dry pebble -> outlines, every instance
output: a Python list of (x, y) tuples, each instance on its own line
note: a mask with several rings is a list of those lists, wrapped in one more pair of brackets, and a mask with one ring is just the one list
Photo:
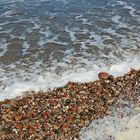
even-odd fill
[(112, 115), (113, 107), (122, 107), (126, 105), (122, 102), (128, 101), (133, 104), (140, 105), (139, 101), (140, 91), (140, 70), (132, 70), (125, 75), (121, 77), (115, 78), (107, 73), (103, 72), (98, 74), (100, 79), (94, 82), (84, 83), (80, 83), (68, 82), (64, 87), (60, 87), (46, 92), (38, 91), (40, 92), (36, 93), (34, 91), (26, 93), (24, 97), (20, 97), (13, 99), (7, 99), (0, 102), (0, 132), (1, 140), (66, 140), (79, 139), (79, 133), (83, 126), (89, 125), (93, 120), (97, 119), (106, 115)]

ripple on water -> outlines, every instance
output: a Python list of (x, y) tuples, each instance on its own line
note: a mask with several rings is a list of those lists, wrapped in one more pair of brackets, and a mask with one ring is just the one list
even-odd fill
[[(0, 61), (1, 77), (5, 77), (5, 80), (1, 80), (4, 86), (11, 86), (18, 81), (26, 82), (24, 78), (32, 81), (32, 79), (37, 79), (38, 73), (46, 75), (51, 79), (48, 81), (53, 81), (57, 76), (58, 80), (63, 75), (77, 72), (84, 69), (87, 73), (92, 70), (94, 76), (94, 72), (97, 72), (101, 70), (108, 70), (113, 67), (116, 71), (117, 68), (113, 66), (121, 62), (128, 68), (133, 65), (130, 59), (134, 60), (139, 58), (139, 15), (139, 7), (136, 0), (134, 3), (121, 1), (115, 1), (107, 0), (100, 2), (96, 0), (93, 1), (89, 0), (81, 0), (77, 1), (71, 0), (38, 0), (40, 1), (34, 0), (1, 0), (0, 3), (1, 10), (0, 11)], [(137, 61), (134, 63), (138, 65)], [(52, 74), (55, 75), (53, 79)], [(131, 62), (129, 64), (125, 63)], [(11, 80), (7, 77), (9, 76)]]

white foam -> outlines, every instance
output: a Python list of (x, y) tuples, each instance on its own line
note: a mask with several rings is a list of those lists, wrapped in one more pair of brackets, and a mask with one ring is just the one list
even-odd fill
[(126, 5), (128, 3), (121, 1), (117, 1), (115, 2), (119, 5)]
[(114, 15), (116, 16), (112, 17), (112, 21), (118, 24), (117, 26), (122, 28), (123, 27), (128, 28), (128, 27), (127, 23), (121, 22), (121, 18), (123, 18), (119, 15)]
[[(7, 21), (3, 23), (0, 23), (0, 26), (3, 26), (8, 24), (11, 23)], [(0, 16), (1, 16), (1, 15), (0, 14)]]
[(78, 21), (82, 21), (82, 24), (92, 25), (92, 22), (87, 19), (82, 16), (84, 15), (78, 15), (80, 16), (76, 16), (75, 19)]
[[(6, 98), (13, 98), (17, 96), (22, 95), (24, 91), (33, 90), (37, 91), (42, 90), (46, 91), (47, 90), (50, 88), (52, 89), (52, 88), (61, 86), (65, 85), (68, 81), (79, 82), (86, 82), (93, 81), (98, 79), (97, 74), (102, 71), (104, 71), (108, 72), (116, 77), (122, 75), (130, 70), (130, 68), (140, 69), (139, 57), (138, 58), (134, 58), (128, 59), (127, 60), (123, 62), (119, 62), (110, 66), (109, 67), (101, 63), (102, 65), (102, 67), (97, 64), (92, 64), (90, 61), (88, 65), (88, 61), (86, 59), (87, 66), (83, 67), (73, 67), (68, 70), (62, 72), (61, 75), (57, 75), (55, 72), (55, 68), (57, 67), (57, 61), (54, 65), (56, 66), (54, 68), (50, 69), (50, 71), (45, 72), (40, 75), (34, 73), (30, 74), (30, 78), (31, 77), (29, 81), (21, 80), (13, 76), (12, 80), (16, 79), (14, 80), (16, 81), (11, 81), (11, 83), (7, 84), (4, 89), (1, 90), (0, 99), (1, 100), (5, 99)], [(28, 77), (25, 71), (21, 71), (21, 72), (20, 76), (24, 78), (24, 77)], [(5, 82), (7, 81), (8, 83), (8, 76), (6, 79), (6, 76), (4, 80)], [(62, 65), (60, 66), (63, 66), (63, 62)]]
[(12, 3), (19, 2), (23, 2), (25, 0), (1, 0), (0, 3)]
[(7, 47), (8, 43), (1, 43), (2, 41), (0, 43), (0, 48), (4, 50), (1, 52), (0, 53), (0, 57), (4, 55), (6, 53), (7, 49)]
[(119, 37), (125, 37), (125, 36), (117, 33), (114, 29), (110, 28), (106, 29), (103, 29), (103, 31), (111, 34), (112, 35)]
[(0, 16), (12, 17), (12, 14), (18, 13), (14, 10), (10, 10), (12, 11), (7, 11)]
[(49, 0), (39, 0), (42, 2), (47, 2), (51, 0)]
[(135, 13), (136, 9), (135, 11), (135, 8), (131, 7), (133, 6), (126, 5), (122, 8), (129, 9), (130, 10), (129, 13), (131, 16), (136, 16)]
[(136, 17), (137, 15), (135, 13), (136, 9), (132, 6), (128, 5), (128, 3), (126, 2), (120, 1), (116, 1), (117, 4), (123, 6), (124, 10), (125, 9), (131, 10), (129, 12), (130, 15)]
[(69, 34), (70, 37), (73, 42), (76, 41), (75, 32), (69, 29), (67, 28), (69, 27), (65, 27), (65, 31)]
[(22, 49), (23, 53), (22, 51), (23, 55), (27, 54), (27, 50), (30, 48), (30, 44), (29, 44), (26, 42), (24, 42), (22, 46)]
[(58, 2), (63, 2), (64, 4), (68, 4), (68, 0), (55, 0)]

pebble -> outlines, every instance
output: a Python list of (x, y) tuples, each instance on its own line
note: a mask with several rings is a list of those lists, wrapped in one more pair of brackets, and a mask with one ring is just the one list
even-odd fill
[(110, 75), (106, 72), (100, 72), (98, 75), (99, 78), (102, 79), (107, 79), (109, 76)]
[(79, 131), (85, 126), (96, 119), (97, 119), (106, 115), (113, 115), (112, 108), (128, 106), (130, 102), (137, 105), (140, 105), (139, 100), (140, 92), (140, 71), (132, 70), (124, 76), (118, 78), (110, 77), (108, 73), (104, 72), (99, 73), (99, 80), (94, 82), (84, 83), (78, 83), (70, 82), (62, 87), (53, 89), (46, 92), (39, 91), (38, 93), (32, 92), (27, 92), (24, 98), (18, 98), (2, 101), (0, 103), (0, 132), (1, 136), (0, 140), (4, 140), (7, 139), (7, 136), (14, 137), (14, 140), (26, 139), (47, 140), (45, 139), (54, 140), (67, 140), (74, 139), (78, 138)]

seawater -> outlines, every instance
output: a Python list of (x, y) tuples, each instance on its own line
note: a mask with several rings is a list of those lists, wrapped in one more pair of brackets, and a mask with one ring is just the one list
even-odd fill
[[(100, 71), (104, 71), (108, 72), (114, 76), (120, 76), (128, 72), (131, 68), (140, 69), (140, 1), (138, 0), (62, 0), (0, 0), (0, 100), (3, 100), (7, 98), (12, 98), (23, 95), (23, 92), (31, 90), (37, 91), (42, 90), (46, 91), (47, 89), (62, 86), (69, 81), (83, 82), (92, 81), (98, 79), (97, 75)], [(117, 139), (122, 140), (118, 136)]]

